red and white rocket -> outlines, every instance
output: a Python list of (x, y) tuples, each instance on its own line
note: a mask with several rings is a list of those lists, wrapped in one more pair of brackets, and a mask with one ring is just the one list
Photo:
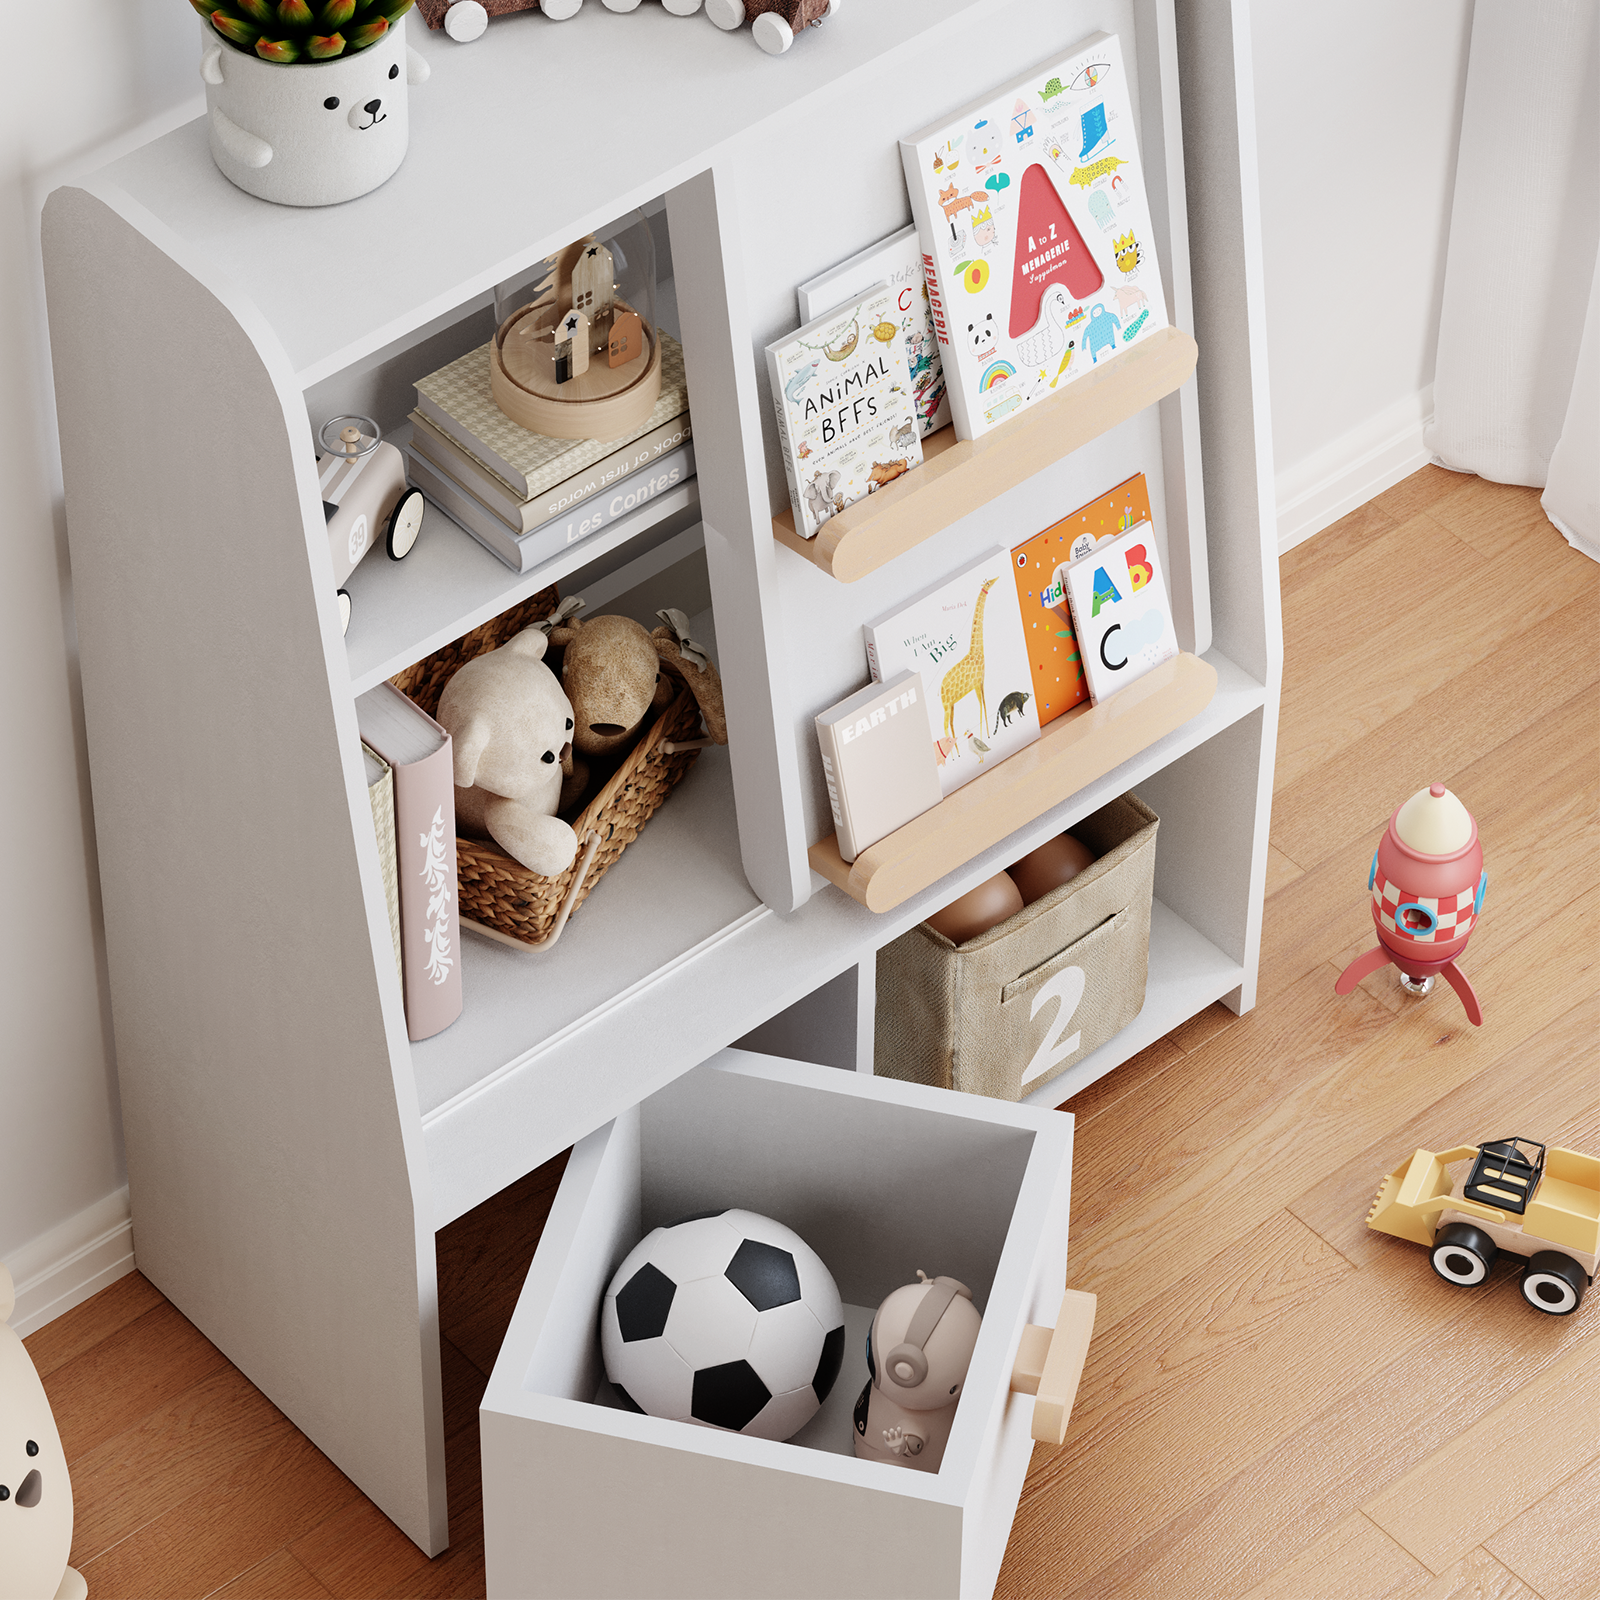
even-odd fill
[(1349, 994), (1363, 978), (1390, 962), (1401, 970), (1404, 985), (1411, 993), (1427, 994), (1436, 975), (1442, 975), (1458, 995), (1472, 1024), (1482, 1026), (1482, 1011), (1470, 982), (1455, 964), (1482, 909), (1487, 883), (1476, 821), (1460, 800), (1441, 783), (1413, 795), (1396, 809), (1374, 856), (1368, 883), (1379, 945), (1350, 964), (1336, 983), (1337, 994)]

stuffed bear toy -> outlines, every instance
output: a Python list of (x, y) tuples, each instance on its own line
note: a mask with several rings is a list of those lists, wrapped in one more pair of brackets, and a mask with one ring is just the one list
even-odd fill
[(565, 774), (571, 771), (574, 707), (543, 658), (548, 647), (547, 635), (536, 626), (524, 630), (502, 646), (464, 664), (447, 682), (440, 700), (436, 719), (452, 736), (458, 828), (493, 840), (531, 872), (550, 877), (564, 872), (576, 857), (577, 839), (571, 827), (557, 817)]
[(673, 673), (661, 669), (668, 662), (694, 694), (712, 743), (727, 744), (720, 679), (714, 665), (687, 636), (687, 619), (682, 612), (658, 611), (665, 624), (651, 633), (633, 619), (612, 614), (586, 620), (571, 614), (582, 601), (564, 601), (549, 635), (551, 644), (562, 650), (561, 684), (571, 702), (575, 724), (572, 741), (581, 758), (572, 767), (573, 778), (562, 795), (561, 808), (565, 812), (599, 787), (605, 775), (636, 741), (646, 717), (668, 704), (676, 690)]
[(73, 1501), (65, 1456), (47, 1396), (24, 1344), (7, 1322), (14, 1308), (14, 1286), (8, 1269), (0, 1263), (0, 1594), (20, 1600), (84, 1600), (87, 1583), (68, 1563), (73, 1531)]

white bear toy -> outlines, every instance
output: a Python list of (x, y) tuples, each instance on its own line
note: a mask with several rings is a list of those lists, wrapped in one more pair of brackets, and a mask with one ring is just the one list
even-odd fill
[(440, 698), (436, 719), (452, 736), (458, 825), (466, 831), (491, 838), (527, 869), (544, 877), (565, 872), (576, 856), (577, 840), (572, 828), (557, 817), (563, 777), (572, 767), (573, 708), (561, 685), (543, 659), (549, 642), (545, 632), (533, 625), (500, 647), (463, 664), (448, 681)]
[(201, 76), (206, 86), (210, 147), (217, 166), (231, 182), (255, 196), (284, 205), (317, 206), (344, 202), (377, 188), (400, 167), (408, 147), (407, 88), (428, 79), (428, 63), (405, 42), (405, 17), (401, 17), (378, 42), (359, 51), (322, 62), (271, 63), (223, 42), (209, 22), (202, 22)]
[(68, 1565), (73, 1529), (73, 1502), (65, 1457), (46, 1393), (19, 1335), (7, 1324), (15, 1303), (10, 1271), (0, 1263), (0, 1594), (11, 1600), (83, 1600), (88, 1591), (84, 1578)]

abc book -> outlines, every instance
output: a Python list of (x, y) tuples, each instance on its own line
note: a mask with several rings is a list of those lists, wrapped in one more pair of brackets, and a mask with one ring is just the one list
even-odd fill
[(1091, 551), (1057, 572), (1068, 602), (1093, 703), (1098, 704), (1176, 654), (1179, 650), (1151, 523), (1143, 522), (1110, 540), (1098, 542)]
[(974, 439), (1167, 325), (1123, 52), (1117, 35), (1103, 34), (985, 96), (900, 144), (958, 438)]
[(896, 294), (883, 284), (766, 348), (780, 442), (797, 532), (811, 539), (834, 514), (922, 463), (920, 427), (914, 410)]

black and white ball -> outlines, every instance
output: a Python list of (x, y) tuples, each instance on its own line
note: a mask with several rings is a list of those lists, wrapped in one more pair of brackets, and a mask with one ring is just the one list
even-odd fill
[(652, 1232), (629, 1253), (611, 1280), (601, 1308), (601, 1344), (607, 1377), (627, 1404), (648, 1414), (779, 1440), (791, 1438), (819, 1409), (842, 1368), (845, 1332), (840, 1296), (832, 1276), (818, 1255), (791, 1228), (740, 1208), (688, 1218)]

